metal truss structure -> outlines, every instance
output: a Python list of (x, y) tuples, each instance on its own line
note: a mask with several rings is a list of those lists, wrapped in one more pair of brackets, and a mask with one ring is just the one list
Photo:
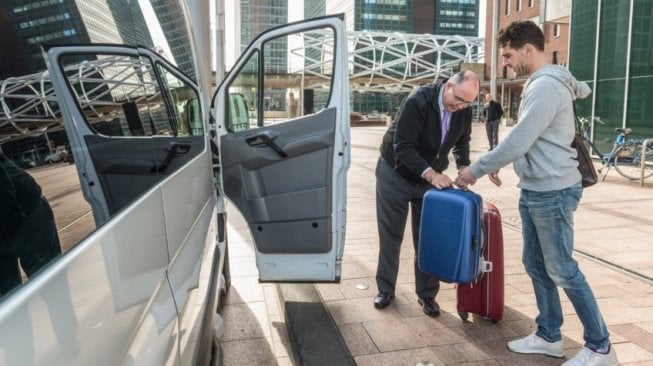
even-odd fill
[(349, 43), (351, 71), (351, 89), (362, 93), (367, 92), (392, 92), (409, 91), (420, 85), (449, 77), (459, 69), (461, 63), (476, 63), (482, 55), (480, 51), (484, 45), (483, 38), (476, 38), (457, 36), (439, 36), (426, 34), (385, 33), (363, 32), (349, 32)]
[[(484, 39), (458, 36), (438, 36), (426, 34), (387, 33), (371, 32), (348, 32), (351, 90), (359, 93), (372, 92), (406, 92), (420, 85), (450, 76), (458, 70), (461, 63), (478, 63)], [(41, 135), (48, 130), (60, 129), (63, 123), (49, 74), (45, 72), (0, 80), (0, 142), (12, 138)], [(118, 57), (85, 62), (66, 68), (68, 74), (76, 74), (79, 88), (75, 88), (79, 99), (91, 107), (103, 106), (97, 112), (96, 120), (103, 120), (112, 114), (106, 103), (106, 96), (97, 90), (115, 90), (118, 86), (106, 79), (107, 86), (102, 86), (102, 74), (124, 72), (129, 75), (143, 65), (133, 65)], [(306, 62), (304, 68), (288, 76), (294, 78), (301, 74), (305, 88), (313, 88), (329, 82), (323, 77), (330, 74), (325, 68), (331, 68), (333, 44), (325, 41), (325, 36), (314, 31), (304, 34), (304, 44), (301, 50), (290, 51), (306, 58), (320, 57)], [(84, 88), (85, 82), (94, 87)]]

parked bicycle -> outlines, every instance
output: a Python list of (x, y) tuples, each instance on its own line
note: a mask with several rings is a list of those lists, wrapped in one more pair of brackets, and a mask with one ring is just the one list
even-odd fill
[[(643, 144), (644, 140), (630, 138), (631, 128), (615, 128), (614, 130), (617, 134), (610, 153), (605, 153), (601, 152), (591, 139), (589, 134), (591, 126), (590, 122), (591, 118), (585, 117), (578, 118), (580, 126), (580, 130), (584, 140), (590, 149), (599, 157), (602, 167), (597, 170), (600, 175), (603, 169), (606, 169), (602, 179), (603, 181), (612, 167), (622, 176), (630, 180), (638, 180), (642, 179), (641, 170)], [(646, 150), (644, 172), (643, 179), (653, 176), (653, 143), (648, 143)], [(602, 125), (606, 124), (599, 117), (592, 119)]]

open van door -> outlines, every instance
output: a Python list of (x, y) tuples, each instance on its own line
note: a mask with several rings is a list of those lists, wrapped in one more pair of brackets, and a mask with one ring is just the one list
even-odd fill
[[(345, 232), (346, 176), (350, 163), (348, 60), (344, 15), (336, 15), (295, 23), (272, 29), (258, 36), (249, 46), (217, 90), (212, 102), (212, 112), (215, 131), (214, 142), (219, 148), (220, 190), (238, 209), (247, 222), (254, 242), (260, 281), (338, 281), (340, 276)], [(243, 123), (242, 106), (247, 106), (247, 123)]]

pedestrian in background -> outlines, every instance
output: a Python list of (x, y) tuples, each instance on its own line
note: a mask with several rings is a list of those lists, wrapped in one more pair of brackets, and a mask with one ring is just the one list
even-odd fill
[[(374, 301), (375, 308), (380, 309), (387, 307), (394, 296), (399, 265), (400, 249), (406, 224), (409, 205), (411, 209), (413, 244), (416, 254), (423, 194), (431, 187), (440, 189), (452, 186), (452, 179), (443, 172), (449, 165), (449, 151), (453, 153), (458, 170), (468, 165), (472, 125), (472, 111), (469, 106), (477, 97), (479, 90), (479, 77), (472, 71), (463, 71), (440, 83), (426, 85), (416, 89), (403, 101), (395, 120), (384, 135), (376, 170), (376, 200), (377, 220), (380, 244), (376, 280), (379, 292)], [(438, 280), (420, 271), (415, 257), (414, 264), (416, 291), (418, 301), (428, 316), (439, 316), (440, 310), (435, 298), (440, 286)]]
[(532, 281), (539, 315), (535, 318), (537, 330), (524, 338), (509, 342), (507, 347), (515, 353), (542, 354), (557, 357), (565, 357), (564, 345), (560, 328), (563, 322), (563, 313), (557, 287), (562, 288), (571, 302), (584, 328), (584, 348), (573, 358), (565, 362), (562, 366), (606, 366), (619, 365), (616, 353), (610, 342), (607, 328), (592, 290), (573, 256), (574, 242), (573, 216), (583, 193), (580, 174), (577, 168), (576, 151), (571, 146), (575, 130), (573, 100), (587, 96), (591, 91), (588, 85), (575, 79), (565, 67), (549, 64), (549, 58), (544, 51), (544, 36), (540, 28), (531, 21), (515, 21), (499, 32), (498, 41), (504, 65), (512, 68), (518, 78), (527, 76), (519, 112), (519, 122), (497, 147), (484, 155), (475, 163), (459, 172), (455, 183), (464, 186), (475, 183), (476, 179), (488, 173), (496, 174), (498, 169), (512, 162), (519, 179), (518, 185), (521, 189), (519, 208), (522, 224), (524, 266)]
[(499, 127), (501, 119), (503, 115), (503, 110), (500, 104), (495, 101), (492, 94), (489, 93), (485, 95), (485, 101), (483, 113), (484, 117), (487, 136), (489, 144), (489, 151), (493, 150), (498, 144), (499, 140)]

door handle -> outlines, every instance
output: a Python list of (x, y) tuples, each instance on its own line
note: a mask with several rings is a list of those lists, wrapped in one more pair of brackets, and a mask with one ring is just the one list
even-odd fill
[(191, 144), (185, 143), (173, 142), (170, 147), (165, 158), (161, 164), (157, 167), (157, 172), (165, 172), (165, 171), (171, 162), (173, 158), (177, 155), (181, 155), (185, 154), (189, 152), (191, 148)]
[(279, 134), (268, 130), (266, 131), (259, 132), (246, 138), (246, 142), (249, 146), (256, 147), (260, 146), (265, 145), (273, 149), (280, 157), (285, 158), (289, 155), (274, 141)]

